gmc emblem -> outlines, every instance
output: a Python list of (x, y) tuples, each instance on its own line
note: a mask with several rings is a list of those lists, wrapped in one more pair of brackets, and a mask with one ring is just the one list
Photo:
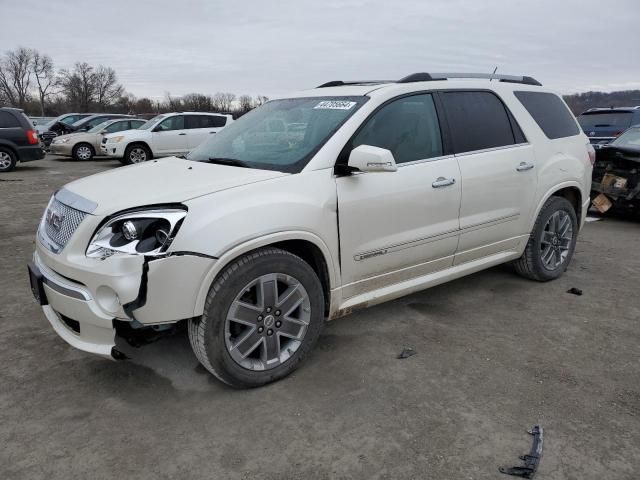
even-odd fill
[(59, 212), (55, 210), (49, 209), (46, 214), (46, 218), (45, 220), (48, 225), (56, 232), (60, 231), (65, 218), (65, 216)]

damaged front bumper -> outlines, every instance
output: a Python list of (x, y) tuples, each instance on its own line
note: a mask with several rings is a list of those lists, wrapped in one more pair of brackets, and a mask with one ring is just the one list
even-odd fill
[(215, 266), (215, 258), (186, 253), (156, 257), (146, 257), (138, 255), (117, 255), (104, 260), (87, 258), (83, 255), (64, 253), (72, 250), (67, 248), (58, 254), (50, 251), (37, 240), (37, 245), (30, 268), (32, 289), (40, 301), (44, 313), (58, 335), (75, 348), (107, 358), (120, 358), (115, 350), (117, 330), (116, 325), (127, 321), (136, 328), (172, 323), (198, 315), (195, 311), (196, 299), (206, 275)]

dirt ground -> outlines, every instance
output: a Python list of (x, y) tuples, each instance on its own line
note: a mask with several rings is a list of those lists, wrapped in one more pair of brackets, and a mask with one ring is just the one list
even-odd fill
[[(260, 389), (240, 391), (229, 389), (207, 374), (191, 352), (185, 336), (173, 336), (141, 349), (134, 360), (111, 363), (74, 350), (55, 334), (30, 293), (25, 267), (32, 254), (36, 227), (51, 192), (75, 178), (118, 166), (117, 161), (74, 162), (52, 158), (25, 164), (0, 179), (0, 479), (452, 479), (507, 479), (497, 467), (519, 464), (518, 456), (528, 451), (532, 443), (525, 430), (539, 423), (545, 428), (545, 445), (537, 479), (636, 479), (640, 468), (640, 222), (609, 218), (585, 225), (572, 264), (561, 280), (543, 284), (520, 279), (506, 266), (495, 268), (328, 323), (313, 355), (297, 372), (281, 382)], [(418, 354), (400, 361), (395, 357), (405, 347), (413, 347)], [(566, 293), (573, 286), (584, 290), (582, 297)]]

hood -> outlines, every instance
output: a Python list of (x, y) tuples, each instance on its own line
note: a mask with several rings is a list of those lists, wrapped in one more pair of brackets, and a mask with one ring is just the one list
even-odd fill
[(96, 203), (97, 207), (92, 213), (96, 215), (105, 215), (129, 208), (159, 204), (183, 202), (204, 195), (248, 184), (288, 175), (282, 172), (244, 168), (198, 162), (169, 157), (150, 161), (141, 164), (118, 168), (77, 180), (66, 185), (66, 189)]
[(86, 132), (74, 132), (76, 133), (71, 133), (57, 136), (56, 139), (75, 138), (77, 138), (83, 135), (93, 135)]

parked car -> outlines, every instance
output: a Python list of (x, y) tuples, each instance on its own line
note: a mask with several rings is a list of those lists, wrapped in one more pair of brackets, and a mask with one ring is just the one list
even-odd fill
[[(295, 369), (312, 349), (326, 319), (331, 319), (505, 262), (513, 262), (519, 275), (538, 281), (554, 280), (568, 268), (588, 206), (594, 151), (563, 100), (530, 77), (466, 74), (474, 79), (455, 80), (462, 75), (418, 73), (394, 82), (332, 82), (282, 99), (269, 101), (203, 142), (183, 159), (167, 158), (74, 181), (53, 194), (39, 227), (30, 277), (35, 295), (56, 332), (75, 348), (118, 359), (148, 331), (155, 335), (179, 321), (187, 324), (191, 345), (202, 365), (222, 381), (238, 387), (253, 387), (280, 379)], [(304, 123), (304, 134), (292, 140), (284, 128), (282, 141), (258, 139), (259, 148), (252, 145), (255, 131), (277, 119), (285, 123)], [(149, 130), (172, 119), (178, 114), (151, 122)]]
[(2, 107), (0, 110), (0, 172), (8, 172), (14, 169), (18, 162), (27, 162), (44, 158), (45, 154), (36, 131), (22, 110), (14, 108)]
[(96, 125), (92, 128), (86, 131), (73, 133), (54, 138), (50, 146), (50, 152), (53, 154), (72, 157), (75, 160), (90, 160), (97, 154), (101, 154), (100, 145), (105, 135), (132, 129), (136, 129), (145, 123), (145, 120), (129, 118), (119, 118), (104, 121)]
[(35, 127), (41, 139), (46, 147), (48, 147), (53, 139), (57, 136), (66, 134), (72, 132), (71, 125), (79, 120), (95, 114), (89, 113), (68, 113), (55, 118), (46, 124), (41, 126), (38, 125)]
[(82, 132), (87, 131), (92, 128), (108, 120), (116, 119), (133, 118), (133, 115), (119, 114), (94, 114), (87, 117), (81, 119), (77, 121), (70, 126), (71, 132), (69, 133), (78, 132)]
[(596, 151), (596, 161), (594, 167), (592, 181), (592, 190), (591, 194), (594, 199), (598, 199), (597, 208), (603, 212), (614, 206), (620, 209), (630, 209), (640, 214), (640, 125), (628, 129), (620, 136)]
[(43, 127), (51, 122), (56, 117), (38, 117), (30, 116), (32, 117), (28, 117), (33, 126), (36, 127), (36, 131), (38, 131), (38, 127), (42, 128)]
[(598, 148), (608, 143), (624, 132), (628, 127), (636, 125), (640, 125), (640, 106), (634, 107), (600, 108), (591, 108), (577, 117), (577, 119), (583, 131), (589, 138), (591, 143)]
[(192, 112), (179, 112), (159, 115), (150, 120), (138, 129), (106, 136), (101, 146), (102, 153), (111, 157), (118, 158), (125, 164), (140, 163), (154, 158), (173, 155), (183, 155), (199, 145), (211, 135), (218, 132), (227, 125), (233, 122), (232, 115), (223, 114)]

